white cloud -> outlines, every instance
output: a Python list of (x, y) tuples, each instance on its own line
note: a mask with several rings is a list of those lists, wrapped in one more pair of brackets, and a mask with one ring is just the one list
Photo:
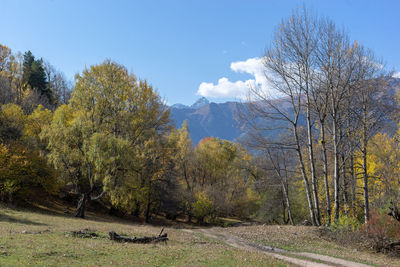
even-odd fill
[(219, 79), (217, 84), (202, 82), (199, 87), (197, 93), (202, 96), (212, 98), (240, 98), (244, 99), (248, 90), (250, 83), (254, 83), (254, 80), (240, 81), (232, 82), (224, 77)]
[(258, 85), (262, 85), (263, 87), (267, 87), (268, 83), (265, 77), (264, 71), (264, 67), (261, 58), (250, 58), (245, 61), (232, 62), (230, 66), (231, 70), (241, 73), (246, 73), (251, 75), (254, 76), (256, 84)]
[(238, 98), (245, 99), (248, 93), (249, 87), (259, 86), (260, 87), (266, 89), (268, 88), (268, 83), (265, 77), (264, 72), (264, 68), (261, 58), (250, 58), (245, 61), (232, 62), (230, 66), (231, 70), (238, 73), (245, 73), (249, 74), (255, 78), (243, 81), (241, 80), (235, 82), (229, 81), (227, 77), (220, 78), (216, 84), (212, 83), (202, 82), (199, 87), (197, 93), (199, 95), (210, 98)]
[(400, 72), (393, 74), (392, 78), (393, 77), (396, 78), (400, 78)]

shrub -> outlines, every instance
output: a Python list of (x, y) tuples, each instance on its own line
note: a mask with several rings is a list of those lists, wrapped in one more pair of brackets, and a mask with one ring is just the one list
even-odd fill
[(384, 252), (391, 246), (389, 246), (392, 242), (400, 240), (400, 223), (387, 215), (387, 210), (371, 210), (370, 215), (370, 219), (366, 225), (364, 225), (362, 229), (368, 238), (371, 240), (372, 244), (371, 244), (374, 249), (379, 252)]
[(36, 186), (43, 188), (47, 192), (53, 193), (57, 191), (58, 184), (52, 169), (47, 165), (45, 159), (37, 153), (28, 150), (21, 146), (16, 145), (11, 149), (0, 143), (0, 195), (3, 201), (7, 200), (11, 203), (16, 195), (23, 197), (31, 189)]
[(328, 240), (332, 241), (342, 246), (351, 247), (364, 247), (369, 245), (365, 243), (365, 239), (363, 235), (360, 231), (362, 223), (360, 222), (360, 218), (358, 218), (349, 212), (347, 213), (341, 213), (337, 221), (331, 224), (331, 227), (323, 227), (319, 228), (320, 235)]
[(213, 203), (208, 197), (205, 192), (201, 192), (196, 195), (196, 200), (193, 204), (193, 215), (200, 223), (213, 221), (215, 218), (215, 211)]
[(256, 214), (256, 213), (260, 206), (260, 195), (249, 187), (242, 196), (233, 201), (233, 212), (238, 218), (243, 219), (249, 219), (252, 215)]
[(334, 229), (349, 231), (355, 231), (359, 229), (361, 225), (360, 221), (355, 217), (351, 215), (341, 214), (337, 222), (332, 224), (332, 227), (336, 228)]

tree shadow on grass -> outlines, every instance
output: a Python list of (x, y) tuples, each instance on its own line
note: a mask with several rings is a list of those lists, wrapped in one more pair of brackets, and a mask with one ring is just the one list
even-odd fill
[(33, 221), (26, 219), (19, 218), (15, 218), (11, 216), (4, 214), (0, 214), (0, 222), (5, 222), (16, 223), (29, 225), (42, 226), (47, 226), (47, 224), (42, 223)]

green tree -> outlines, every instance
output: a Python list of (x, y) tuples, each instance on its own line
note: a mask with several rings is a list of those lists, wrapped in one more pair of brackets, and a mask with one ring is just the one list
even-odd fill
[(195, 195), (196, 187), (198, 184), (196, 179), (197, 177), (195, 170), (196, 168), (196, 164), (193, 143), (191, 139), (187, 121), (185, 120), (183, 123), (181, 128), (176, 130), (174, 129), (169, 136), (169, 141), (175, 144), (176, 148), (176, 151), (174, 155), (174, 160), (176, 169), (175, 172), (178, 184), (184, 189), (181, 192), (181, 204), (180, 204), (184, 214), (188, 215), (188, 220), (190, 223), (192, 216), (192, 207), (195, 200)]
[(26, 119), (25, 115), (21, 107), (15, 104), (9, 103), (1, 106), (0, 115), (0, 142), (7, 144), (15, 142), (21, 138), (23, 133), (25, 121)]
[(22, 197), (26, 195), (31, 188), (39, 186), (48, 192), (55, 192), (57, 189), (57, 183), (55, 182), (53, 169), (48, 166), (45, 159), (35, 151), (30, 150), (19, 144), (11, 146), (7, 146), (3, 144), (0, 144), (0, 193), (3, 201), (8, 200), (9, 203), (13, 202), (14, 197), (18, 195)]
[(45, 71), (43, 65), (43, 59), (35, 59), (35, 58), (31, 51), (27, 51), (23, 57), (23, 74), (22, 78), (25, 85), (30, 87), (38, 92), (42, 95), (46, 97), (50, 104), (53, 101), (51, 91), (49, 90)]
[(47, 146), (47, 140), (40, 138), (41, 134), (51, 123), (53, 117), (53, 113), (48, 109), (44, 108), (42, 105), (38, 105), (36, 109), (30, 115), (26, 116), (23, 135), (26, 142), (30, 147), (40, 151), (45, 151)]
[(247, 218), (255, 212), (257, 208), (257, 198), (256, 194), (253, 190), (253, 180), (250, 174), (252, 172), (251, 157), (247, 152), (237, 144), (224, 140), (212, 137), (203, 139), (195, 149), (195, 157), (196, 193), (201, 192), (205, 192), (213, 204), (216, 214), (220, 216), (237, 216), (243, 218)]
[[(46, 164), (45, 158), (41, 155), (39, 150), (28, 144), (25, 137), (26, 126), (33, 126), (28, 123), (29, 116), (25, 115), (21, 107), (15, 104), (10, 103), (2, 106), (0, 112), (0, 194), (3, 201), (7, 200), (11, 203), (16, 196), (24, 197), (32, 187), (40, 187), (49, 192), (53, 192), (57, 190), (57, 182), (55, 178), (53, 170)], [(38, 132), (32, 132), (29, 136), (36, 139)]]
[[(122, 66), (107, 59), (104, 63), (92, 67), (83, 71), (82, 75), (75, 76), (77, 81), (69, 104), (60, 106), (56, 111), (50, 127), (42, 137), (49, 139), (49, 159), (56, 168), (61, 170), (74, 186), (77, 193), (81, 195), (76, 214), (77, 217), (84, 217), (86, 201), (97, 199), (107, 193), (111, 195), (130, 181), (138, 165), (134, 162), (137, 146), (153, 134), (162, 132), (168, 128), (169, 115), (156, 92), (146, 81), (139, 81)], [(111, 200), (119, 199), (111, 196)]]

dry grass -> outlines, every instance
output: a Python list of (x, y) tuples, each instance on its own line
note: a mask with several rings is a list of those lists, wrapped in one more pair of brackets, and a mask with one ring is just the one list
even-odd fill
[(316, 227), (296, 226), (276, 226), (266, 225), (264, 226), (256, 226), (234, 227), (227, 230), (232, 234), (257, 243), (278, 247), (293, 251), (297, 251), (310, 252), (337, 257), (378, 266), (400, 266), (400, 259), (377, 253), (366, 250), (360, 250), (356, 244), (346, 244), (346, 246), (340, 245), (334, 242), (321, 238), (320, 230)]
[[(170, 240), (167, 244), (151, 244), (147, 245), (115, 243), (107, 239), (107, 233), (112, 230), (122, 234), (135, 236), (156, 235), (160, 232), (161, 228), (147, 225), (133, 224), (129, 222), (108, 217), (102, 219), (90, 213), (87, 219), (83, 220), (61, 215), (28, 211), (20, 211), (5, 209), (0, 209), (0, 266), (134, 266), (287, 266), (289, 265), (273, 258), (263, 253), (244, 251), (230, 247), (220, 242), (205, 237), (199, 234), (187, 233), (178, 229), (167, 228), (163, 231), (168, 233)], [(100, 238), (84, 239), (65, 235), (68, 231), (81, 230), (86, 228), (93, 230), (100, 234)]]

